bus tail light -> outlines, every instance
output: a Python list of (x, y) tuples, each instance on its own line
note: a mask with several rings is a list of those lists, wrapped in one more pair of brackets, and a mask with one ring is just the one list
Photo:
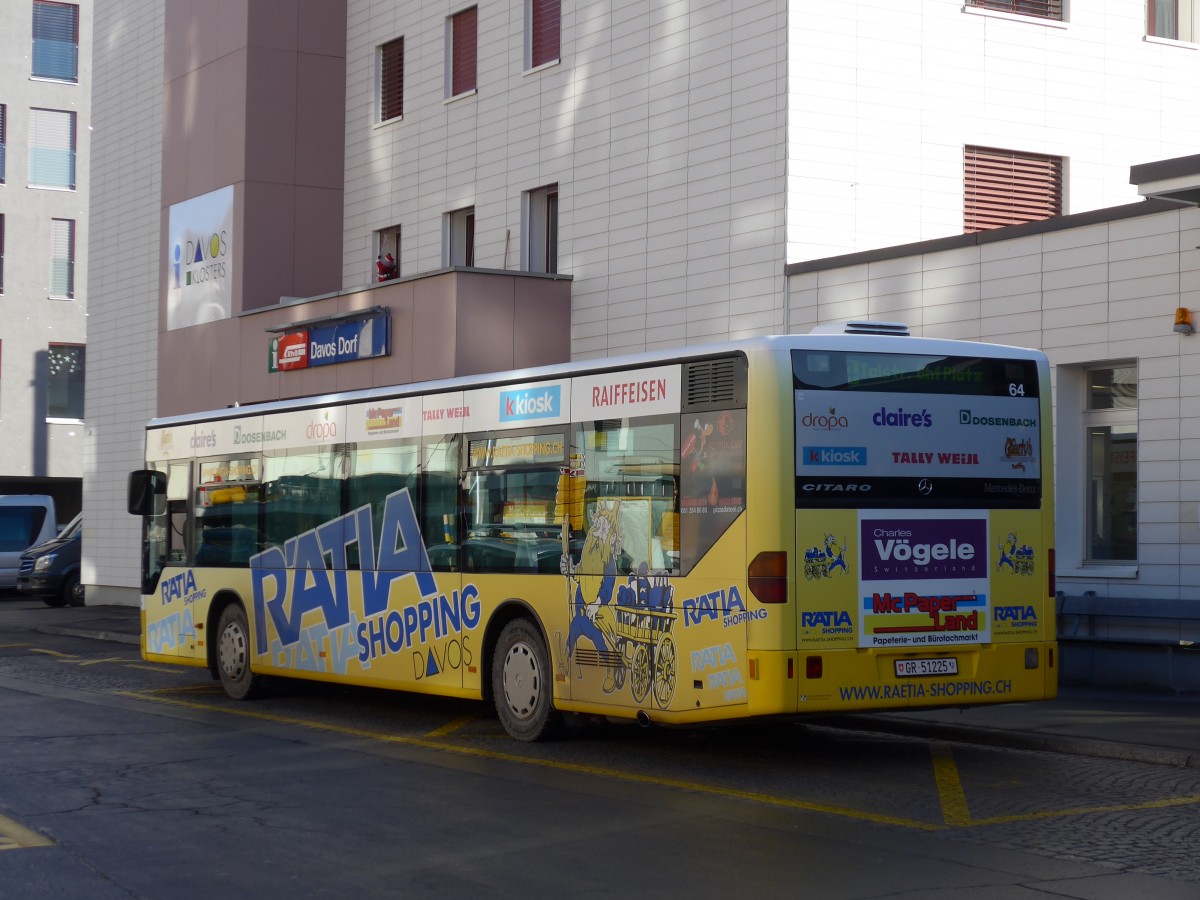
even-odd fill
[(811, 679), (820, 679), (823, 674), (823, 657), (819, 656), (808, 656), (806, 659), (805, 670), (806, 678)]
[(1049, 593), (1050, 597), (1056, 597), (1056, 556), (1054, 548), (1049, 548), (1047, 552), (1047, 558)]
[(766, 604), (778, 604), (787, 602), (787, 554), (783, 551), (765, 551), (759, 553), (750, 564), (748, 568), (748, 582), (750, 591), (759, 602)]

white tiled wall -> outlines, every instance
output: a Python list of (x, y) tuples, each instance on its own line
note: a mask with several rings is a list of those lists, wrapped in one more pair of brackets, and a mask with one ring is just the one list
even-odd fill
[[(572, 355), (583, 358), (780, 330), (783, 324), (785, 0), (633, 0), (563, 4), (561, 62), (528, 74), (524, 69), (524, 0), (479, 4), (478, 92), (446, 103), (444, 84), (445, 16), (469, 5), (349, 0), (344, 285), (368, 281), (372, 264), (371, 232), (396, 223), (403, 225), (402, 275), (433, 270), (442, 266), (442, 213), (473, 204), (476, 214), (476, 266), (519, 269), (522, 192), (553, 183), (559, 184), (559, 271), (573, 275)], [(404, 120), (375, 125), (375, 47), (402, 34), (406, 42)]]
[[(857, 317), (903, 321), (924, 336), (972, 339), (1043, 348), (1056, 368), (1057, 553), (1060, 588), (1074, 594), (1094, 589), (1099, 595), (1200, 600), (1200, 338), (1172, 332), (1177, 305), (1200, 311), (1200, 210), (1190, 208), (955, 249), (810, 272), (790, 278), (790, 312), (794, 331), (805, 331), (817, 323)], [(1138, 369), (1138, 558), (1136, 567), (1098, 572), (1082, 568), (1085, 464), (1076, 369), (1061, 369), (1122, 361), (1135, 361)]]
[(1067, 23), (983, 12), (956, 0), (845, 0), (831, 5), (793, 0), (789, 14), (787, 260), (796, 262), (962, 233), (962, 147), (969, 144), (1066, 156), (1066, 212), (1079, 212), (1136, 201), (1138, 197), (1128, 178), (1131, 165), (1195, 153), (1200, 143), (1200, 114), (1191, 96), (1200, 76), (1198, 45), (1145, 40), (1145, 0), (1069, 3)]

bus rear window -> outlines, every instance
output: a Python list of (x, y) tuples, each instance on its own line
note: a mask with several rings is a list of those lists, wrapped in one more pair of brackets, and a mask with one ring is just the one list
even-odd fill
[(793, 373), (796, 390), (859, 391), (887, 393), (949, 394), (1037, 398), (1038, 394), (1037, 371), (1035, 361), (972, 357), (959, 357), (885, 353), (807, 350), (793, 352)]
[(796, 497), (797, 507), (824, 508), (1034, 508), (1041, 502), (1041, 413), (1036, 362), (1030, 360), (796, 349), (793, 353)]

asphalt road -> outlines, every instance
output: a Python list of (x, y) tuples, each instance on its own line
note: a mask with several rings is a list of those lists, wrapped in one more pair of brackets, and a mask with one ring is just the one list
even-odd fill
[(567, 741), (529, 746), (510, 741), (482, 704), (286, 682), (255, 703), (232, 702), (199, 670), (146, 664), (130, 645), (41, 633), (16, 624), (19, 604), (0, 603), (0, 898), (209, 898), (235, 892), (258, 898), (309, 896), (525, 897), (557, 893), (577, 896), (938, 897), (1200, 897), (1200, 770), (949, 742), (804, 724), (770, 724), (670, 731), (587, 723)]

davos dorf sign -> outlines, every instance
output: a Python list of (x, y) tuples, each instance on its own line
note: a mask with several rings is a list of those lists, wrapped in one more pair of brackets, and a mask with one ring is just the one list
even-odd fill
[(290, 329), (271, 338), (269, 346), (268, 372), (275, 373), (390, 355), (390, 319), (386, 312), (377, 312), (353, 319)]

